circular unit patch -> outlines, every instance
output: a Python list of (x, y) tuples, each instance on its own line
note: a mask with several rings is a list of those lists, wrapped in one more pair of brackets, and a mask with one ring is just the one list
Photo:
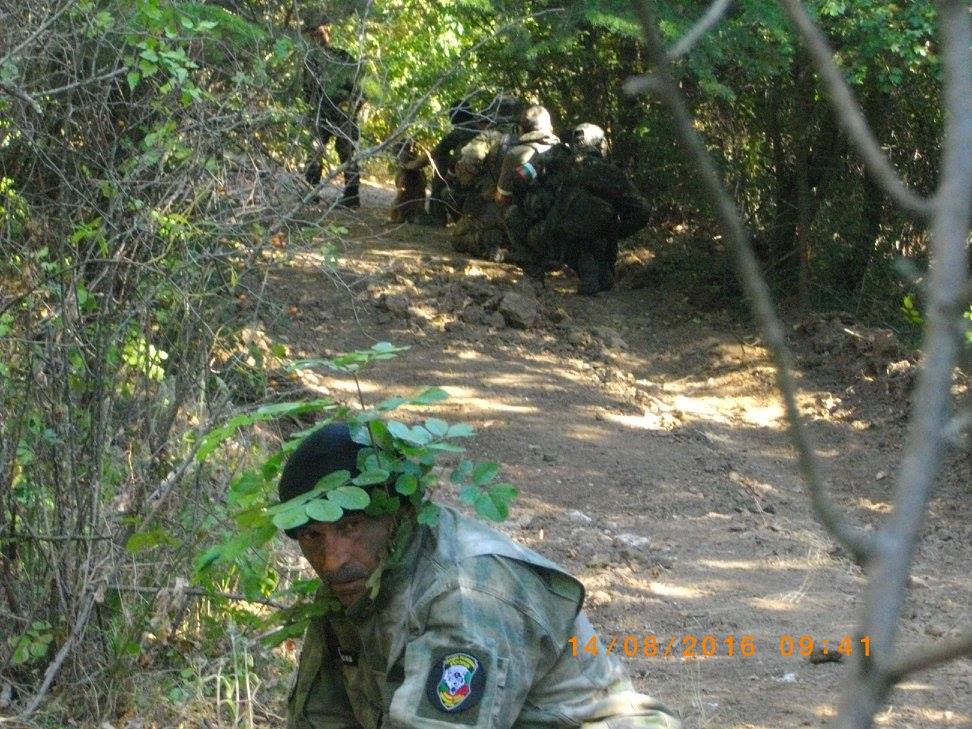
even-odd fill
[(434, 707), (446, 713), (456, 713), (464, 711), (476, 705), (482, 697), (485, 683), (485, 668), (477, 657), (467, 653), (457, 652), (446, 655), (432, 665), (427, 682), (426, 690), (428, 699)]

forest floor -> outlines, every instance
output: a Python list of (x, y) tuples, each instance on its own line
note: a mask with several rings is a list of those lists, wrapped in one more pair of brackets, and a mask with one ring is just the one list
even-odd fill
[[(273, 269), (265, 290), (280, 317), (266, 331), (296, 358), (331, 356), (386, 340), (411, 349), (363, 374), (362, 389), (369, 402), (429, 386), (443, 386), (451, 398), (425, 413), (474, 424), (480, 433), (470, 443), (470, 457), (495, 460), (522, 492), (502, 530), (567, 568), (587, 585), (586, 609), (601, 636), (600, 651), (613, 646), (638, 686), (681, 712), (686, 728), (719, 727), (774, 729), (822, 725), (832, 716), (849, 661), (815, 663), (788, 649), (785, 636), (809, 636), (833, 658), (844, 635), (853, 634), (865, 578), (814, 520), (786, 433), (770, 364), (753, 325), (737, 316), (693, 310), (681, 291), (644, 286), (645, 263), (630, 259), (616, 289), (592, 298), (574, 295), (575, 278), (567, 272), (555, 273), (540, 290), (511, 266), (468, 259), (452, 252), (446, 232), (417, 226), (391, 226), (386, 216), (393, 192), (373, 184), (365, 187), (361, 211), (337, 213), (333, 223), (347, 228), (335, 273), (316, 252), (288, 255)], [(914, 360), (893, 337), (837, 316), (819, 316), (788, 327), (799, 365), (800, 401), (834, 495), (849, 519), (874, 529), (888, 513), (905, 434)], [(972, 603), (969, 463), (953, 457), (941, 478), (916, 561), (901, 633), (904, 646), (920, 646), (967, 627)], [(955, 727), (972, 725), (972, 663), (965, 660), (913, 677), (894, 692), (877, 722), (882, 727)], [(304, 371), (303, 387), (353, 401), (354, 383), (332, 373)], [(510, 292), (518, 293), (539, 315), (523, 328), (507, 326), (495, 307)], [(669, 657), (645, 657), (646, 636), (657, 636), (660, 654), (672, 643)], [(741, 656), (743, 636), (753, 636), (753, 655)]]

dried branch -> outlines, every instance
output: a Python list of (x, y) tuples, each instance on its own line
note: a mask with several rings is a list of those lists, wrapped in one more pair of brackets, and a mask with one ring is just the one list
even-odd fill
[(897, 683), (910, 674), (931, 668), (958, 658), (972, 656), (972, 630), (958, 637), (935, 644), (923, 646), (896, 660), (886, 670), (886, 679), (890, 685)]
[[(252, 598), (239, 593), (218, 592), (197, 588), (185, 588), (177, 591), (181, 594), (209, 598), (219, 598), (242, 602), (246, 602), (265, 605), (280, 610), (287, 608), (284, 604), (265, 598)], [(114, 584), (109, 586), (112, 590), (142, 594), (157, 595), (167, 590), (167, 588), (161, 587), (135, 586), (126, 586)]]
[(719, 23), (731, 5), (732, 0), (714, 0), (706, 12), (696, 23), (667, 53), (668, 60), (673, 61), (689, 52), (704, 35)]
[(883, 548), (870, 573), (863, 608), (862, 632), (871, 638), (872, 658), (859, 657), (854, 664), (855, 676), (841, 708), (841, 726), (856, 729), (870, 727), (896, 676), (912, 662), (938, 660), (933, 652), (904, 659), (904, 666), (890, 663), (905, 595), (908, 572), (920, 538), (933, 488), (946, 450), (946, 429), (950, 414), (952, 373), (959, 356), (960, 341), (957, 336), (969, 282), (966, 244), (972, 212), (972, 103), (972, 23), (964, 0), (948, 0), (939, 3), (939, 24), (943, 39), (945, 124), (940, 179), (930, 231), (930, 265), (926, 290), (927, 302), (923, 346), (924, 356), (912, 401), (912, 412), (894, 502), (894, 512), (879, 536)]
[(932, 205), (930, 201), (917, 195), (902, 182), (897, 172), (885, 155), (870, 129), (858, 102), (833, 58), (833, 52), (823, 34), (811, 18), (801, 0), (779, 0), (808, 49), (828, 91), (837, 120), (858, 152), (874, 179), (892, 199), (905, 209), (925, 217), (932, 213)]
[(796, 386), (791, 373), (793, 368), (792, 357), (786, 345), (782, 325), (773, 308), (769, 289), (761, 273), (740, 216), (733, 201), (725, 190), (716, 168), (701, 138), (694, 128), (690, 112), (669, 69), (669, 63), (652, 13), (643, 0), (636, 0), (633, 4), (644, 31), (649, 57), (655, 67), (651, 85), (668, 109), (675, 122), (680, 142), (699, 170), (707, 194), (732, 248), (738, 273), (774, 364), (779, 388), (783, 398), (792, 438), (798, 454), (800, 468), (808, 485), (812, 504), (818, 519), (851, 554), (859, 563), (865, 563), (874, 556), (875, 544), (867, 534), (851, 525), (827, 493), (820, 471), (818, 458), (810, 442), (796, 400)]

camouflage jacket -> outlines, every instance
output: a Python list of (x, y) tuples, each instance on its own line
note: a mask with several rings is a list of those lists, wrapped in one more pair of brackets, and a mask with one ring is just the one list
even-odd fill
[(572, 652), (568, 640), (575, 635), (582, 647), (594, 632), (580, 609), (584, 594), (580, 583), (549, 561), (479, 523), (444, 507), (435, 529), (420, 529), (408, 549), (403, 566), (385, 574), (377, 600), (342, 616), (317, 619), (308, 627), (293, 689), (288, 700), (288, 729), (430, 729), (460, 726), (483, 728), (549, 729), (553, 727), (585, 727), (591, 729), (677, 729), (679, 723), (667, 709), (649, 697), (635, 692), (615, 657)]
[(314, 45), (309, 47), (304, 58), (303, 79), (303, 94), (311, 109), (311, 115), (316, 119), (326, 119), (331, 120), (354, 116), (362, 102), (362, 98), (359, 85), (359, 63), (352, 55), (342, 49), (329, 46)]
[(517, 194), (518, 170), (528, 163), (531, 157), (537, 154), (541, 154), (560, 142), (559, 137), (549, 132), (535, 131), (526, 133), (519, 138), (516, 145), (507, 152), (503, 160), (499, 178), (497, 184), (497, 191), (503, 195), (508, 196)]

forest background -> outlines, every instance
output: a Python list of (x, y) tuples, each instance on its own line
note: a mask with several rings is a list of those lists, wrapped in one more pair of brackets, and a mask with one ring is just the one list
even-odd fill
[[(292, 208), (282, 209), (260, 194), (284, 174), (297, 179), (310, 147), (299, 90), (303, 41), (297, 28), (315, 6), (285, 2), (137, 0), (133, 2), (23, 0), (0, 10), (0, 616), (0, 674), (5, 704), (42, 712), (50, 721), (110, 719), (134, 707), (210, 702), (245, 690), (255, 662), (279, 659), (249, 639), (269, 630), (264, 609), (307, 590), (269, 549), (236, 543), (218, 574), (201, 569), (234, 510), (269, 488), (279, 463), (251, 476), (273, 432), (237, 436), (236, 427), (326, 406), (314, 402), (259, 409), (287, 358), (286, 346), (255, 343), (247, 329), (268, 311), (259, 283), (269, 261), (286, 245), (311, 244), (333, 251), (347, 230), (320, 210), (307, 211), (310, 190), (297, 187)], [(654, 275), (679, 281), (699, 307), (738, 307), (741, 293), (689, 161), (678, 151), (675, 132), (660, 104), (622, 93), (623, 82), (648, 70), (638, 23), (624, 2), (332, 2), (336, 43), (362, 58), (365, 96), (362, 153), (373, 174), (387, 175), (392, 142), (407, 132), (431, 144), (446, 129), (445, 109), (459, 97), (485, 102), (501, 90), (545, 103), (560, 126), (590, 120), (607, 129), (614, 154), (652, 203), (651, 231), (629, 245), (652, 251)], [(844, 310), (913, 338), (921, 321), (919, 290), (927, 252), (926, 232), (874, 185), (836, 125), (818, 79), (776, 2), (741, 0), (689, 53), (675, 59), (679, 85), (744, 217), (773, 290), (793, 309)], [(913, 190), (926, 195), (934, 188), (942, 123), (940, 66), (933, 2), (813, 1), (811, 6), (885, 151)], [(660, 27), (669, 43), (681, 38), (707, 6), (697, 2), (657, 2)], [(214, 455), (204, 435), (244, 408), (223, 436), (233, 441)]]

